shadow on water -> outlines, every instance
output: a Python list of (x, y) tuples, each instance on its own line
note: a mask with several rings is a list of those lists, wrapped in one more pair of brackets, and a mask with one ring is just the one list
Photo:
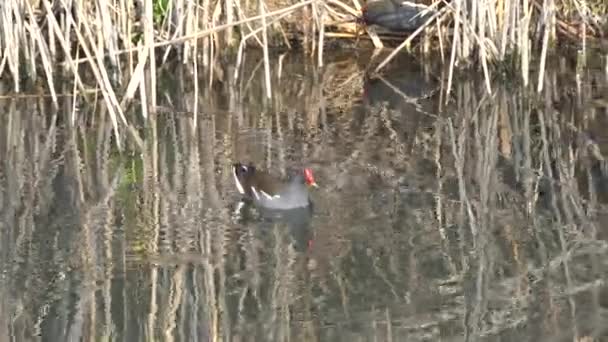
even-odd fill
[[(608, 146), (605, 74), (591, 68), (578, 78), (570, 69), (550, 68), (541, 93), (498, 79), (492, 85), (494, 95), (486, 95), (484, 83), (468, 79), (455, 80), (453, 94), (445, 95), (446, 75), (438, 68), (406, 60), (383, 75), (367, 79), (363, 67), (350, 57), (334, 56), (322, 70), (307, 64), (300, 57), (288, 55), (275, 62), (272, 99), (265, 99), (263, 67), (250, 57), (236, 80), (233, 65), (216, 70), (218, 79), (210, 89), (205, 79), (195, 91), (188, 67), (178, 66), (160, 71), (159, 99), (164, 110), (139, 127), (145, 142), (143, 151), (128, 149), (121, 155), (116, 149), (110, 121), (103, 105), (78, 103), (79, 114), (73, 127), (70, 123), (73, 101), (68, 96), (55, 111), (46, 99), (0, 99), (0, 332), (0, 341), (54, 340), (321, 341), (587, 341), (608, 339), (607, 238), (608, 172), (605, 160)], [(235, 210), (241, 198), (235, 190), (229, 166), (236, 161), (251, 162), (282, 175), (290, 168), (305, 165), (313, 168), (320, 187), (311, 193), (315, 209), (277, 215), (248, 206)], [(130, 120), (140, 120), (135, 106)], [(196, 102), (199, 116), (190, 114)]]

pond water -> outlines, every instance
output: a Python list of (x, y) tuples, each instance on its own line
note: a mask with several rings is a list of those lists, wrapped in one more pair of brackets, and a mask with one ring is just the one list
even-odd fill
[[(298, 53), (272, 57), (272, 100), (265, 97), (263, 66), (256, 55), (248, 55), (236, 80), (234, 65), (218, 63), (211, 88), (205, 73), (195, 89), (191, 68), (176, 63), (159, 70), (159, 113), (143, 121), (137, 102), (126, 115), (144, 143), (139, 149), (125, 127), (121, 127), (122, 154), (117, 148), (111, 122), (101, 99), (87, 103), (62, 95), (56, 110), (47, 96), (1, 97), (0, 101), (0, 341), (607, 341), (608, 337), (608, 166), (603, 156), (608, 153), (608, 84), (603, 69), (592, 67), (577, 75), (568, 63), (557, 57), (545, 75), (542, 90), (506, 79), (492, 79), (490, 96), (480, 75), (456, 76), (451, 93), (446, 94), (447, 70), (404, 56), (378, 77), (365, 77), (368, 57), (328, 54), (324, 68), (317, 68)], [(235, 161), (251, 162), (280, 176), (292, 168), (310, 166), (320, 187), (310, 192), (315, 208), (270, 218), (252, 206), (242, 206), (230, 169)]]

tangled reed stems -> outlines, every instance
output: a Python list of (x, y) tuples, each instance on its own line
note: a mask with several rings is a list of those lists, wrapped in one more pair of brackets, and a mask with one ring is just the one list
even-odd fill
[[(296, 2), (281, 0), (251, 2), (199, 0), (195, 1), (173, 0), (133, 1), (121, 0), (100, 0), (93, 2), (78, 0), (51, 1), (7, 0), (0, 5), (0, 48), (2, 52), (0, 63), (0, 76), (11, 76), (13, 92), (18, 93), (25, 89), (24, 82), (37, 81), (41, 72), (54, 104), (57, 105), (56, 78), (73, 79), (75, 89), (83, 96), (93, 88), (99, 91), (105, 100), (119, 145), (119, 125), (129, 126), (125, 111), (137, 95), (142, 104), (141, 115), (145, 119), (156, 110), (157, 70), (171, 55), (195, 66), (200, 58), (211, 85), (219, 57), (231, 55), (238, 46), (238, 61), (242, 58), (246, 46), (253, 44), (262, 47), (266, 82), (266, 98), (272, 98), (272, 86), (269, 76), (269, 47), (283, 46), (291, 48), (294, 41), (299, 41), (308, 55), (316, 57), (316, 63), (322, 66), (324, 46), (328, 39), (357, 38), (361, 27), (353, 21), (360, 15), (361, 4), (356, 0), (351, 3), (335, 0), (307, 0)], [(547, 54), (564, 42), (575, 43), (579, 48), (578, 63), (584, 67), (589, 45), (605, 45), (608, 7), (603, 0), (494, 0), (481, 2), (460, 0), (427, 0), (428, 7), (439, 10), (424, 25), (411, 34), (375, 68), (376, 73), (387, 65), (397, 53), (417, 42), (421, 52), (439, 51), (442, 60), (449, 65), (448, 89), (452, 88), (453, 76), (457, 67), (478, 67), (483, 72), (487, 92), (492, 93), (490, 81), (496, 71), (506, 69), (513, 75), (519, 74), (525, 85), (529, 85), (531, 77), (536, 77), (539, 93), (542, 89)], [(377, 49), (384, 47), (381, 38), (390, 40), (396, 37), (373, 27), (363, 27)], [(82, 78), (85, 70), (92, 76), (90, 81)], [(129, 129), (131, 135), (136, 137), (135, 130)]]

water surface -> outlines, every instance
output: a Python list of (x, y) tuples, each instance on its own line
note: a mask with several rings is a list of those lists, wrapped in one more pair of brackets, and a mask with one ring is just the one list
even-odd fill
[[(103, 103), (77, 102), (78, 113), (72, 126), (73, 98), (62, 97), (56, 110), (45, 96), (0, 99), (0, 341), (221, 341), (600, 341), (608, 338), (607, 238), (608, 170), (603, 156), (608, 153), (606, 75), (594, 67), (578, 76), (564, 64), (548, 70), (541, 93), (508, 79), (493, 79), (491, 96), (479, 76), (456, 77), (452, 92), (446, 95), (447, 73), (440, 67), (404, 57), (378, 78), (365, 77), (366, 64), (351, 56), (328, 56), (325, 67), (317, 68), (299, 54), (273, 57), (273, 99), (265, 98), (263, 66), (250, 56), (235, 80), (235, 66), (219, 64), (212, 87), (203, 72), (195, 94), (191, 69), (174, 64), (159, 71), (159, 113), (144, 122), (137, 103), (127, 115), (145, 144), (140, 151), (122, 128), (123, 152), (117, 151), (112, 126)], [(253, 162), (280, 175), (295, 167), (311, 166), (321, 187), (311, 193), (315, 211), (269, 219), (253, 207), (240, 208), (229, 165), (235, 161)]]

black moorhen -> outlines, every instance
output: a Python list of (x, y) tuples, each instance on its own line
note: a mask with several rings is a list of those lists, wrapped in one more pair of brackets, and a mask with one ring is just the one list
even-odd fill
[(241, 163), (235, 163), (233, 166), (233, 175), (238, 191), (250, 198), (259, 206), (270, 209), (285, 210), (307, 207), (311, 204), (308, 192), (308, 186), (312, 186), (317, 187), (311, 169), (306, 168), (292, 175), (287, 181), (282, 181), (274, 178), (268, 173), (258, 170), (252, 165), (245, 165)]
[(413, 3), (408, 1), (396, 0), (378, 0), (369, 2), (363, 7), (361, 21), (367, 25), (377, 25), (395, 31), (411, 31), (416, 29), (423, 25), (436, 11), (428, 9), (427, 5)]

